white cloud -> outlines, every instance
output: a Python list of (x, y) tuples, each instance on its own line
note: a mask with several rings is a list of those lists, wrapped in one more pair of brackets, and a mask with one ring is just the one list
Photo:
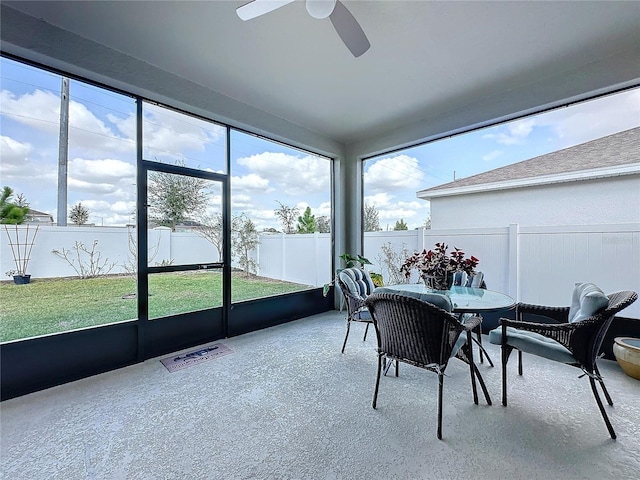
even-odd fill
[(88, 182), (69, 177), (67, 181), (68, 189), (70, 191), (81, 192), (99, 195), (111, 194), (117, 191), (117, 187), (110, 183), (106, 183)]
[(419, 163), (417, 159), (404, 154), (380, 159), (371, 164), (364, 174), (364, 180), (367, 191), (376, 192), (403, 191), (414, 191), (420, 187), (425, 174), (419, 167)]
[[(70, 99), (69, 106), (69, 149), (79, 149), (86, 152), (115, 153), (113, 152), (135, 154), (135, 136), (120, 137), (115, 133), (83, 104)], [(60, 128), (60, 97), (50, 92), (38, 90), (18, 96), (4, 89), (0, 94), (0, 101), (2, 105), (2, 112), (14, 121), (33, 128), (39, 131), (58, 137)]]
[(90, 160), (79, 158), (74, 158), (69, 163), (68, 168), (69, 176), (75, 179), (88, 182), (105, 183), (114, 183), (124, 179), (129, 179), (131, 183), (135, 183), (136, 175), (136, 169), (134, 165), (117, 159), (106, 159)]
[(316, 218), (320, 216), (325, 216), (330, 217), (331, 215), (331, 202), (321, 202), (316, 209), (312, 208), (312, 211), (315, 216), (316, 214)]
[[(302, 157), (278, 152), (264, 152), (248, 157), (238, 158), (237, 163), (263, 178), (268, 178), (272, 186), (284, 195), (293, 196), (307, 195), (320, 192), (325, 193), (329, 191), (330, 185), (330, 163), (327, 159), (310, 155)], [(283, 198), (282, 202), (287, 204)]]
[(29, 143), (17, 141), (12, 138), (5, 136), (0, 136), (0, 156), (3, 160), (0, 164), (0, 171), (4, 175), (9, 175), (18, 174), (26, 168), (29, 169), (29, 155), (33, 150), (33, 146)]
[(424, 225), (425, 220), (429, 217), (430, 211), (430, 205), (426, 202), (416, 201), (407, 201), (396, 197), (385, 192), (364, 197), (364, 202), (369, 205), (373, 205), (378, 211), (380, 226), (383, 230), (389, 229), (393, 229), (396, 221), (403, 219), (407, 224), (409, 229), (417, 228)]
[(239, 193), (257, 191), (264, 193), (272, 192), (275, 189), (269, 188), (269, 180), (260, 176), (260, 175), (253, 173), (248, 174), (248, 175), (232, 177), (232, 192), (234, 196)]
[(60, 98), (52, 93), (39, 90), (19, 96), (7, 90), (0, 91), (0, 102), (2, 105), (2, 113), (7, 115), (12, 119), (20, 123), (48, 133), (59, 133), (59, 116)]
[(364, 204), (372, 205), (379, 209), (380, 208), (390, 204), (394, 197), (389, 194), (385, 192), (380, 192), (382, 193), (377, 193), (373, 195), (368, 195), (364, 197)]
[[(218, 125), (168, 109), (150, 104), (144, 104), (143, 139), (145, 151), (145, 157), (149, 159), (168, 160), (184, 160), (186, 155), (195, 152), (204, 152), (207, 145), (214, 144), (224, 137), (225, 129)], [(130, 118), (115, 123), (122, 132), (135, 132), (135, 126)], [(191, 163), (184, 161), (188, 166)]]
[(16, 181), (20, 181), (27, 184), (31, 183), (38, 184), (40, 189), (46, 183), (57, 181), (57, 172), (52, 172), (48, 169), (44, 169), (39, 165), (31, 160), (30, 156), (35, 153), (33, 145), (27, 142), (21, 142), (7, 136), (0, 136), (0, 171), (4, 182)]
[(548, 112), (538, 117), (538, 125), (550, 127), (554, 131), (560, 140), (559, 148), (564, 148), (605, 136), (621, 131), (640, 126), (640, 88), (629, 91), (623, 92), (598, 99), (574, 105), (569, 108), (563, 108)]
[(514, 145), (523, 144), (533, 130), (537, 123), (535, 118), (525, 118), (527, 119), (518, 120), (507, 124), (503, 127), (500, 128), (506, 131), (504, 131), (499, 133), (485, 134), (482, 138), (495, 140), (498, 143), (504, 145)]

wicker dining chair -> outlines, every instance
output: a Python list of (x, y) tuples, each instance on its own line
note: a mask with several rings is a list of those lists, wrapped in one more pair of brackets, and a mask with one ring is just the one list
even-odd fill
[(442, 407), (444, 374), (450, 358), (456, 357), (464, 361), (469, 365), (474, 403), (478, 404), (476, 376), (480, 382), (487, 404), (491, 405), (491, 400), (481, 375), (473, 361), (473, 350), (471, 346), (471, 333), (480, 319), (469, 319), (464, 326), (450, 312), (425, 301), (405, 295), (386, 293), (374, 293), (364, 301), (372, 315), (377, 337), (378, 367), (372, 406), (376, 408), (381, 373), (387, 360), (402, 362), (434, 372), (439, 376), (438, 397), (438, 416), (437, 437), (442, 440)]
[[(500, 326), (490, 332), (489, 337), (490, 342), (501, 345), (502, 357), (502, 405), (507, 406), (507, 364), (510, 354), (515, 348), (518, 352), (518, 374), (522, 376), (522, 352), (528, 353), (580, 368), (589, 379), (592, 391), (611, 438), (615, 439), (616, 435), (598, 393), (596, 382), (598, 382), (609, 405), (613, 403), (596, 363), (606, 333), (616, 313), (633, 303), (638, 298), (634, 291), (623, 291), (605, 295), (595, 284), (576, 284), (572, 307), (552, 307), (520, 303), (516, 305), (516, 320), (500, 318)], [(531, 315), (537, 316), (536, 320), (548, 323), (531, 322)]]
[(374, 291), (375, 287), (369, 274), (364, 270), (357, 268), (345, 268), (339, 272), (336, 277), (336, 281), (342, 293), (347, 309), (347, 328), (341, 352), (344, 353), (350, 330), (351, 322), (362, 322), (366, 324), (363, 341), (366, 341), (367, 334), (369, 326), (372, 322), (372, 318), (364, 302), (367, 297)]

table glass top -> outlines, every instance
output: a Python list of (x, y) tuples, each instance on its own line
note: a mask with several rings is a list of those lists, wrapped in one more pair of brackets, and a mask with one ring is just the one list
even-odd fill
[(444, 291), (431, 289), (422, 284), (400, 284), (383, 287), (390, 290), (399, 292), (432, 293), (442, 294), (449, 297), (453, 305), (453, 311), (461, 313), (500, 310), (512, 308), (516, 302), (509, 296), (499, 292), (477, 288), (454, 286), (449, 290)]

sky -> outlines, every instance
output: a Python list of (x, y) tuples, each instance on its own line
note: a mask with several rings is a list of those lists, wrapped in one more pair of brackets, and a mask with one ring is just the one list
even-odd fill
[(632, 128), (640, 126), (640, 89), (635, 89), (566, 107), (496, 126), (445, 139), (366, 161), (364, 169), (364, 202), (377, 206), (382, 230), (393, 229), (398, 218), (402, 218), (410, 229), (422, 226), (429, 215), (429, 203), (416, 197), (416, 192), (452, 181), (481, 173)]
[[(417, 191), (483, 172), (634, 127), (640, 126), (640, 89), (635, 89), (494, 127), (465, 134), (368, 160), (364, 167), (364, 202), (376, 206), (382, 229), (392, 228), (400, 218), (411, 228), (421, 227), (429, 216), (429, 203), (416, 197)], [(70, 84), (68, 173), (68, 209), (79, 202), (89, 210), (89, 222), (98, 225), (123, 225), (133, 222), (136, 196), (135, 103), (133, 98), (72, 80)], [(16, 194), (23, 194), (32, 208), (57, 216), (57, 176), (61, 77), (5, 58), (0, 58), (0, 184), (12, 187)], [(316, 216), (330, 215), (330, 162), (323, 158), (234, 130), (231, 139), (232, 212), (247, 214), (259, 228), (281, 228), (273, 211), (281, 204), (298, 208), (300, 213), (308, 206)], [(177, 163), (214, 172), (225, 172), (225, 132), (223, 127), (150, 104), (144, 104), (143, 154), (145, 159), (168, 163)], [(220, 188), (211, 188), (209, 214), (220, 210)]]

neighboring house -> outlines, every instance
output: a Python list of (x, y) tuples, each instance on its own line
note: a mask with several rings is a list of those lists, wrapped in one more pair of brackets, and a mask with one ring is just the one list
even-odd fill
[(49, 225), (53, 225), (54, 221), (52, 215), (47, 213), (31, 209), (29, 209), (24, 223), (28, 224)]
[(417, 192), (419, 198), (430, 201), (432, 229), (500, 227), (516, 224), (523, 226), (611, 224), (640, 222), (640, 128), (634, 128), (572, 147)]

